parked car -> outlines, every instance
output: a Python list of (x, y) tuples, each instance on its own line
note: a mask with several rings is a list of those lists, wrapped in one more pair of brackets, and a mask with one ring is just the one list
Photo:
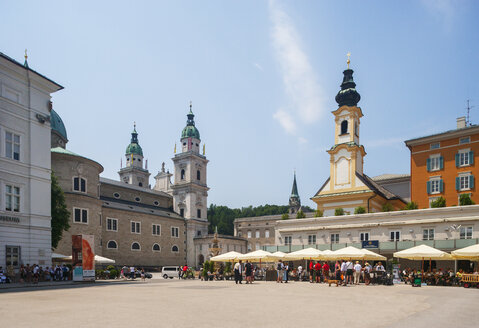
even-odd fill
[(180, 268), (176, 266), (164, 266), (162, 269), (162, 275), (164, 279), (171, 278), (169, 279), (178, 278), (179, 276), (179, 274)]
[[(136, 270), (135, 273), (135, 278), (141, 278), (141, 271)], [(150, 279), (152, 278), (152, 274), (147, 272), (145, 272), (145, 278)]]

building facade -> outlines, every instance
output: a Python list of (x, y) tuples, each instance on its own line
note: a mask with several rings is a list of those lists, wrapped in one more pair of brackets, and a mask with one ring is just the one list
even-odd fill
[(64, 88), (30, 68), (26, 56), (24, 65), (0, 52), (0, 265), (5, 267), (11, 265), (16, 268), (23, 264), (51, 265), (51, 193), (50, 128), (51, 94)]
[(479, 194), (475, 194), (475, 178), (479, 173), (479, 169), (476, 163), (476, 159), (479, 153), (479, 125), (466, 126), (465, 117), (457, 118), (457, 129), (441, 133), (405, 141), (411, 152), (411, 199), (416, 202), (419, 208), (428, 208), (432, 202), (442, 196), (446, 201), (446, 206), (459, 205), (459, 197), (463, 194), (468, 194), (475, 203), (479, 203)]

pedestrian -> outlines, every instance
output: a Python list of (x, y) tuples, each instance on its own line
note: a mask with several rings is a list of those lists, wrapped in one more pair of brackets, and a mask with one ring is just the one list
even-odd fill
[(303, 269), (301, 265), (299, 265), (297, 269), (298, 275), (298, 281), (302, 281), (302, 277)]
[(289, 264), (286, 262), (285, 261), (283, 268), (283, 279), (285, 283), (288, 283), (288, 278), (289, 268)]
[(320, 262), (321, 261), (317, 261), (314, 267), (315, 277), (316, 277), (315, 280), (316, 283), (320, 283), (321, 281), (321, 274), (322, 266)]
[(328, 279), (329, 281), (330, 275), (330, 267), (328, 263), (329, 262), (324, 262), (323, 267), (322, 265), (323, 274), (323, 278), (324, 280)]
[(371, 265), (367, 262), (366, 261), (364, 268), (364, 277), (365, 285), (369, 285), (371, 281), (371, 273), (372, 269)]
[(351, 260), (347, 260), (346, 265), (346, 270), (347, 282), (345, 283), (353, 284), (353, 268), (354, 266), (352, 261)]
[(134, 280), (135, 278), (135, 268), (136, 267), (132, 266), (130, 268), (130, 279)]
[(335, 274), (336, 280), (341, 281), (341, 265), (339, 261), (336, 261), (335, 266)]
[(353, 272), (354, 278), (354, 284), (359, 285), (361, 272), (362, 271), (362, 267), (358, 260), (357, 262), (356, 260), (356, 265), (355, 263), (353, 270), (355, 271)]
[(143, 267), (141, 270), (141, 276), (140, 274), (141, 278), (141, 281), (145, 281), (145, 271)]
[(239, 262), (235, 263), (234, 268), (235, 283), (238, 284), (238, 283), (241, 284), (242, 282), (242, 262), (240, 259)]
[(182, 275), (183, 279), (187, 279), (188, 277), (187, 273), (188, 271), (188, 266), (185, 264), (182, 269), (183, 270), (183, 274)]
[(347, 265), (345, 261), (343, 260), (341, 260), (341, 274), (343, 282), (343, 285), (346, 286), (347, 284)]
[(251, 279), (252, 273), (252, 269), (253, 271), (252, 264), (247, 260), (246, 259), (245, 268), (245, 272), (246, 284), (250, 283), (251, 285), (252, 281), (252, 277)]
[(282, 260), (279, 260), (278, 264), (277, 265), (277, 283), (281, 282), (282, 283), (284, 264), (283, 266)]
[(63, 263), (62, 270), (62, 276), (63, 280), (68, 280), (68, 276), (69, 268), (64, 264)]
[(35, 264), (33, 266), (33, 283), (38, 284), (39, 280), (39, 266)]

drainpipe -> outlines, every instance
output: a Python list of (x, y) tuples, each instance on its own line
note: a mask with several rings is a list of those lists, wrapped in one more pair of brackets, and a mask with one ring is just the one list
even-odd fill
[(372, 196), (368, 198), (367, 203), (367, 210), (369, 214), (370, 212), (370, 200), (375, 197), (376, 197), (376, 194), (373, 194)]

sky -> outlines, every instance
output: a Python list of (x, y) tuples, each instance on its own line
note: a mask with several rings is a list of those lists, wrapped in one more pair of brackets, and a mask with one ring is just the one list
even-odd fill
[(284, 205), (288, 202), (295, 170), (302, 204), (315, 207), (311, 199), (329, 176), (329, 156), (326, 152), (334, 143), (334, 116), (330, 113), (338, 108), (335, 97), (340, 88), (348, 51), (364, 116), (361, 120), (360, 141), (365, 147), (364, 172), (371, 177), (386, 173), (410, 173), (410, 152), (404, 144), (405, 140), (456, 128), (456, 117), (466, 116), (466, 100), (471, 103), (470, 123), (479, 124), (479, 2), (473, 0), (371, 1), (96, 1), (19, 1), (0, 1), (0, 51), (23, 63), (24, 49), (28, 49), (28, 65), (66, 88), (52, 95), (53, 107), (63, 119), (69, 138), (67, 149), (101, 163), (105, 169), (101, 176), (115, 179), (136, 121), (139, 141), (153, 179), (164, 161), (168, 170), (173, 171), (174, 145), (178, 144), (191, 100), (196, 123), (209, 160), (208, 168), (209, 204), (237, 207), (271, 204)]

